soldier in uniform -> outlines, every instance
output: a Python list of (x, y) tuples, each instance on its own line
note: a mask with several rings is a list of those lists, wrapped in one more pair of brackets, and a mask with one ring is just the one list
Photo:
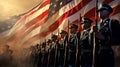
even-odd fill
[(69, 52), (68, 59), (68, 63), (70, 67), (75, 67), (76, 53), (76, 48), (78, 37), (77, 36), (77, 32), (78, 26), (74, 24), (72, 24), (70, 28), (70, 34), (71, 32), (68, 42), (68, 46)]
[(93, 21), (91, 19), (87, 18), (83, 18), (82, 22), (80, 23), (83, 25), (83, 29), (84, 29), (81, 33), (80, 39), (81, 51), (80, 63), (81, 61), (80, 65), (81, 63), (81, 67), (92, 67), (92, 58), (93, 44), (93, 39), (92, 41), (93, 37), (92, 39), (93, 35), (91, 31), (91, 24)]
[(47, 42), (48, 54), (48, 58), (46, 59), (48, 59), (47, 63), (47, 67), (50, 67), (50, 62), (51, 54), (52, 44), (52, 40), (50, 39), (49, 38)]
[(58, 52), (56, 52), (57, 48), (57, 35), (53, 34), (51, 38), (52, 41), (51, 45), (50, 58), (50, 67), (54, 67), (56, 64), (56, 63), (57, 57), (56, 59), (57, 55), (56, 53)]
[(47, 67), (48, 59), (48, 49), (47, 42), (43, 42), (41, 50), (42, 54), (42, 66), (40, 67)]
[[(42, 55), (43, 55), (41, 50), (41, 46), (38, 44), (37, 43), (35, 47), (34, 45), (35, 49), (34, 47), (34, 52), (33, 52), (35, 60), (34, 59), (36, 66), (36, 67), (40, 67), (42, 62), (41, 59), (42, 59)], [(43, 46), (43, 45), (42, 44), (42, 46)], [(35, 67), (35, 66), (34, 65), (34, 67)]]
[[(120, 35), (120, 34), (116, 34), (120, 32), (119, 31), (120, 27), (118, 26), (120, 26), (118, 22), (113, 20), (114, 19), (110, 19), (109, 16), (113, 11), (113, 9), (111, 8), (112, 7), (106, 4), (103, 4), (101, 8), (99, 10), (99, 14), (101, 19), (101, 23), (100, 23), (99, 27), (94, 26), (93, 29), (94, 33), (95, 31), (95, 36), (98, 41), (99, 39), (99, 44), (95, 44), (98, 45), (100, 45), (100, 49), (98, 53), (98, 58), (97, 63), (98, 61), (97, 67), (114, 67), (114, 55), (113, 51), (111, 47), (112, 43), (111, 42), (115, 40), (112, 38), (117, 38), (115, 36), (116, 35)], [(115, 32), (115, 35), (114, 34)]]
[(64, 60), (65, 49), (67, 41), (68, 36), (67, 38), (68, 34), (66, 31), (62, 30), (60, 34), (61, 36), (61, 37), (58, 43), (58, 57), (59, 67), (63, 67), (64, 63), (64, 61), (63, 58)]

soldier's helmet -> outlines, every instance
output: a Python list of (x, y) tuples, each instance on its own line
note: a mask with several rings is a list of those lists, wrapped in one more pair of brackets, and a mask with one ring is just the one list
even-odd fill
[(71, 29), (73, 28), (77, 29), (78, 27), (78, 25), (74, 24), (72, 24), (70, 28)]
[(67, 34), (67, 32), (63, 30), (62, 29), (60, 34)]
[(50, 39), (48, 39), (47, 43), (52, 43), (52, 40)]
[(57, 39), (57, 35), (53, 34), (51, 38)]
[(81, 24), (88, 23), (90, 23), (90, 25), (93, 21), (91, 19), (87, 18), (82, 18), (82, 20)]
[(107, 4), (103, 4), (100, 8), (100, 9), (97, 10), (99, 11), (106, 10), (110, 12), (111, 14), (113, 11), (113, 10), (111, 6)]

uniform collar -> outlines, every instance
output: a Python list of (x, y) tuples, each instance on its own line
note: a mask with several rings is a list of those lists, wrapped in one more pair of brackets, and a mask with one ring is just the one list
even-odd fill
[(92, 29), (89, 28), (87, 29), (83, 30), (85, 31), (90, 31)]
[(100, 20), (103, 22), (104, 22), (110, 18), (105, 18), (107, 19)]

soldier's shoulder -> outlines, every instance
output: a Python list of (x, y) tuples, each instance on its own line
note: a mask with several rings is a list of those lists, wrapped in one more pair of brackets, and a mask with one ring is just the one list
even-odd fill
[(116, 19), (112, 19), (111, 22), (111, 26), (118, 29), (115, 30), (119, 30), (120, 28), (120, 21)]
[(112, 21), (113, 22), (117, 24), (120, 24), (120, 21), (116, 19), (111, 19)]

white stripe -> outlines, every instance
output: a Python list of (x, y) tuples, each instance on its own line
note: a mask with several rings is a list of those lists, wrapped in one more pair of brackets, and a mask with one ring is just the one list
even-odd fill
[[(77, 3), (74, 4), (74, 7), (73, 4), (72, 4), (73, 2), (71, 2), (63, 7), (63, 8), (60, 9), (59, 11), (61, 11), (60, 13), (58, 12), (49, 19), (48, 20), (45, 24), (43, 24), (41, 30), (40, 30), (41, 32), (45, 30), (56, 21), (66, 12), (73, 8), (80, 3), (80, 0), (74, 0), (75, 3), (77, 1)], [(70, 6), (72, 4), (72, 6), (71, 7), (67, 7)], [(67, 8), (65, 9), (65, 7)], [(64, 12), (64, 11), (66, 11)], [(63, 10), (64, 10), (64, 11)], [(62, 11), (63, 11), (63, 12)], [(62, 12), (62, 13), (61, 13)]]
[(10, 32), (5, 36), (9, 36), (8, 37), (12, 35), (15, 31), (17, 31), (18, 28), (19, 30), (20, 25), (25, 24), (25, 20), (27, 20), (25, 18), (27, 17), (21, 17), (20, 21), (19, 19), (17, 23), (22, 22), (22, 23), (16, 26), (16, 23), (10, 30)]
[(75, 0), (71, 2), (66, 5), (59, 10), (59, 16), (63, 16), (62, 15), (70, 10), (79, 4), (82, 0)]
[[(67, 18), (72, 18), (72, 20), (70, 19), (70, 21), (72, 21), (75, 20), (79, 18), (79, 13), (82, 13), (82, 15), (84, 15), (84, 13), (83, 13), (85, 7), (81, 9), (83, 9), (76, 13), (77, 14), (77, 16), (74, 16), (74, 15)], [(88, 8), (90, 8), (86, 10), (86, 12), (85, 13), (87, 13), (89, 10), (92, 9), (92, 7), (90, 7), (92, 5), (92, 6), (96, 4), (93, 4), (93, 3)], [(59, 27), (61, 28), (61, 29), (64, 28), (64, 24), (63, 24), (63, 26), (60, 25)], [(62, 22), (62, 23), (65, 23), (68, 20), (66, 19)], [(62, 14), (59, 14), (59, 15), (62, 15)], [(50, 37), (51, 35), (48, 35)], [(50, 24), (49, 26), (52, 25)], [(65, 25), (67, 25), (66, 23)], [(47, 24), (45, 25), (46, 26)], [(61, 28), (61, 27), (63, 27)], [(56, 32), (56, 30), (55, 31)], [(93, 2), (93, 1), (92, 1)], [(87, 7), (87, 6), (86, 7)], [(64, 9), (65, 9), (65, 8)], [(83, 11), (82, 11), (83, 10)], [(63, 11), (64, 12), (64, 11)], [(59, 16), (58, 16), (59, 17)], [(74, 16), (74, 17), (73, 16)], [(66, 21), (65, 20), (66, 20)], [(60, 26), (61, 26), (61, 27)], [(42, 28), (41, 28), (42, 29)], [(44, 31), (44, 30), (43, 31)]]
[[(57, 16), (58, 12), (56, 13), (57, 17), (57, 19), (56, 16), (54, 16), (48, 20), (45, 24), (42, 25), (42, 28), (41, 26), (33, 30), (34, 32), (34, 30), (38, 30), (40, 34), (40, 32), (41, 32), (45, 30), (47, 29), (45, 28), (47, 28), (54, 23), (54, 22), (66, 12), (73, 8), (74, 8), (74, 6), (78, 5), (80, 2), (80, 0), (78, 1), (79, 0), (74, 0), (74, 2), (70, 2), (70, 3), (63, 7), (59, 10), (59, 16), (58, 14)], [(71, 5), (72, 5), (72, 7), (67, 7)], [(35, 35), (38, 34), (38, 33), (33, 34)], [(76, 4), (72, 4), (75, 2)], [(54, 19), (56, 18), (56, 20)], [(77, 1), (78, 2), (76, 2), (76, 1)], [(65, 12), (64, 13), (64, 11), (65, 11)], [(54, 21), (53, 22), (53, 20), (54, 20)], [(31, 34), (31, 33), (30, 32), (30, 34)]]
[[(38, 27), (37, 28), (33, 30), (24, 37), (22, 41), (24, 41), (22, 43), (26, 41), (28, 39), (34, 36), (34, 35), (39, 33), (41, 28), (41, 27), (42, 26)], [(42, 20), (46, 19), (44, 17), (41, 21), (42, 23)], [(40, 22), (39, 20), (38, 24)], [(36, 24), (37, 24), (37, 23), (36, 22)]]
[[(26, 18), (25, 24), (29, 22), (40, 15), (45, 11), (48, 10), (50, 5), (46, 5), (46, 6), (36, 12), (32, 14)], [(21, 25), (19, 29), (21, 29), (24, 25), (23, 23), (22, 26)]]
[(108, 5), (111, 5), (113, 8), (120, 4), (120, 0), (115, 0)]
[(27, 17), (28, 21), (25, 23), (27, 23), (33, 19), (37, 17), (47, 10), (49, 9), (50, 4), (47, 5), (33, 14)]
[[(38, 11), (30, 15), (30, 16), (26, 17), (26, 15), (21, 18), (20, 21), (23, 18), (23, 20), (21, 22), (18, 21), (13, 27), (10, 31), (7, 36), (14, 34), (15, 32), (17, 32), (17, 30), (21, 29), (24, 25), (38, 16), (41, 15), (45, 11), (49, 9), (49, 6), (51, 6), (49, 4), (40, 9)], [(16, 24), (18, 24), (17, 26)], [(21, 23), (19, 24), (19, 23)], [(26, 18), (25, 17), (26, 17)]]
[[(70, 16), (64, 20), (63, 21), (61, 25), (59, 27), (60, 30), (63, 30), (66, 26), (67, 28), (68, 22), (68, 18), (70, 22), (70, 23), (76, 20), (77, 19), (79, 19), (79, 14), (82, 13), (83, 14), (84, 9), (88, 7), (87, 6), (88, 6), (89, 6), (88, 10), (92, 9), (93, 7), (94, 9), (94, 4), (92, 4), (96, 1), (94, 0), (89, 3), (88, 4), (88, 5), (84, 7), (82, 9), (71, 16)], [(45, 38), (48, 38), (49, 39), (51, 35), (51, 34), (52, 33), (48, 34)], [(57, 28), (53, 33), (56, 33), (57, 35), (58, 30), (57, 32)], [(41, 42), (42, 41), (44, 38), (41, 38)], [(63, 10), (64, 11), (60, 11), (60, 13), (63, 12), (65, 11)], [(68, 4), (66, 7), (69, 6)], [(85, 13), (87, 13), (86, 11)], [(64, 7), (64, 9), (65, 9), (65, 8)], [(61, 15), (62, 14), (60, 14), (60, 15)], [(48, 27), (48, 26), (47, 25), (47, 27)]]
[[(83, 17), (84, 15), (85, 14), (91, 10), (91, 9), (95, 7), (95, 4), (96, 0), (93, 0), (89, 3), (79, 11), (77, 12), (75, 12), (77, 13), (69, 17), (68, 18), (68, 19), (65, 19), (59, 27), (60, 30), (61, 28), (61, 30), (65, 28), (65, 26), (66, 28), (68, 23), (67, 22), (69, 18), (70, 23), (71, 22), (72, 22), (76, 20), (77, 19), (79, 19), (79, 14), (81, 13)], [(118, 2), (117, 3), (116, 7), (119, 3), (117, 0), (115, 1), (111, 2), (112, 3), (116, 3), (116, 1)], [(99, 3), (101, 3), (105, 0), (100, 0)], [(49, 35), (44, 38), (50, 37), (50, 33)], [(57, 31), (56, 29), (54, 32)], [(85, 13), (83, 12), (86, 11)]]
[(111, 17), (112, 19), (116, 19), (120, 21), (120, 13), (118, 13), (116, 14)]
[[(94, 4), (92, 4), (96, 1), (94, 0), (89, 3), (84, 7), (80, 10), (71, 16), (70, 16), (64, 20), (60, 26), (59, 27), (61, 30), (65, 28), (66, 26), (67, 28), (68, 22), (68, 18), (70, 22), (70, 23), (78, 19), (79, 19), (80, 13), (83, 15), (84, 9), (87, 8), (89, 9), (86, 10), (85, 14), (86, 13), (93, 8), (94, 8)], [(90, 7), (88, 7), (88, 6), (89, 6)]]
[[(59, 27), (60, 30), (65, 29), (63, 28), (67, 27), (68, 23), (67, 25), (68, 18), (70, 22), (72, 22), (79, 18), (79, 14), (82, 13), (83, 14), (84, 9), (88, 7), (86, 6), (82, 8), (82, 9), (71, 16), (67, 18), (64, 20), (63, 21), (61, 25)], [(93, 3), (96, 1), (94, 0), (92, 1), (87, 5), (91, 7), (87, 9), (89, 9), (89, 10), (93, 8), (95, 5)], [(65, 6), (63, 10), (60, 11), (60, 15), (62, 15), (65, 10), (65, 9), (67, 10), (69, 9), (65, 8), (66, 7), (70, 8), (68, 7), (72, 4)], [(46, 38), (50, 38), (51, 34), (50, 34), (45, 37)], [(44, 31), (45, 30), (46, 30), (44, 26), (43, 28), (45, 29), (40, 29)], [(57, 32), (57, 28), (54, 32), (54, 33)], [(41, 41), (45, 39), (43, 38), (41, 38)], [(48, 25), (44, 25), (47, 26), (48, 28)], [(78, 5), (80, 2), (78, 3), (77, 1)], [(72, 6), (71, 10), (73, 8)], [(86, 11), (85, 13), (87, 13)], [(62, 13), (61, 14), (61, 12), (62, 12)], [(37, 32), (37, 34), (38, 34), (38, 33)]]
[[(61, 17), (63, 14), (76, 6), (83, 0), (75, 0), (71, 2), (64, 6), (64, 7), (63, 7), (59, 10), (59, 12), (56, 13), (55, 15), (52, 16), (50, 19), (48, 19), (48, 21), (46, 23), (42, 25), (42, 27), (40, 26), (40, 28), (36, 28), (41, 31), (40, 32), (47, 30), (49, 26), (52, 25), (55, 21), (57, 21), (59, 17)], [(37, 32), (35, 35), (38, 34)], [(59, 13), (59, 12), (61, 12)], [(40, 29), (41, 28), (41, 29)], [(35, 29), (36, 30), (36, 29)]]

